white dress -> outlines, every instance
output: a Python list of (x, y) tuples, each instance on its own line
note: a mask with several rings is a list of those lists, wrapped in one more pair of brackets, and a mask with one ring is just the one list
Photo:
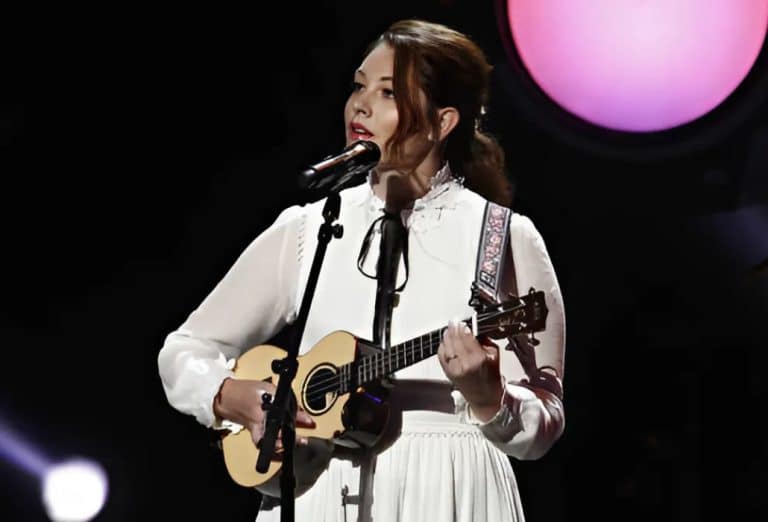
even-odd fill
[[(460, 392), (452, 392), (455, 408), (451, 413), (415, 410), (403, 412), (402, 434), (392, 446), (378, 456), (373, 483), (372, 513), (374, 521), (489, 522), (524, 520), (521, 504), (509, 457), (534, 460), (545, 453), (565, 429), (562, 402), (550, 392), (518, 384), (526, 377), (514, 352), (501, 349), (501, 371), (507, 383), (505, 397), (498, 414), (485, 424), (474, 420)], [(179, 328), (168, 335), (157, 359), (168, 402), (179, 411), (195, 416), (204, 426), (219, 427), (212, 410), (213, 399), (225, 377), (231, 376), (234, 361), (242, 352), (266, 341), (296, 318), (315, 251), (323, 201), (285, 209), (274, 223), (249, 245), (222, 280)], [(446, 326), (451, 319), (467, 319), (473, 311), (468, 304), (486, 200), (464, 187), (445, 169), (434, 177), (431, 191), (401, 215), (409, 230), (409, 278), (392, 316), (391, 341), (393, 345)], [(306, 354), (319, 339), (336, 330), (344, 330), (364, 339), (372, 339), (376, 281), (362, 275), (357, 268), (358, 253), (369, 226), (380, 215), (383, 204), (373, 193), (368, 182), (344, 191), (338, 222), (344, 226), (343, 237), (330, 241), (299, 351)], [(549, 366), (563, 377), (565, 326), (563, 303), (557, 279), (541, 235), (528, 218), (513, 212), (509, 231), (519, 291), (544, 290), (548, 312), (546, 329), (536, 336), (541, 342), (536, 349), (537, 366)], [(357, 494), (359, 470), (348, 461), (334, 459), (312, 488), (295, 500), (295, 521), (356, 521), (356, 505), (342, 506), (342, 487)], [(435, 356), (397, 372), (396, 379), (448, 382)], [(374, 274), (379, 243), (376, 235), (364, 264), (365, 272)], [(257, 522), (280, 521), (279, 508), (259, 511)], [(401, 264), (398, 285), (406, 274)]]

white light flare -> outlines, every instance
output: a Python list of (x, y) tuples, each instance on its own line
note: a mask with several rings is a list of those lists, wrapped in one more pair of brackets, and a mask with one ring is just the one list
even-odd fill
[(51, 467), (45, 475), (43, 482), (43, 501), (47, 514), (52, 521), (59, 522), (84, 522), (90, 520), (97, 515), (105, 503), (108, 487), (107, 475), (102, 467), (93, 461), (78, 458), (67, 461)]
[(98, 463), (84, 458), (73, 458), (55, 465), (39, 451), (26, 442), (0, 420), (0, 456), (18, 468), (38, 478), (42, 484), (42, 502), (48, 516), (53, 522), (85, 522), (94, 518), (101, 510), (106, 500), (108, 492), (108, 481), (106, 472)]

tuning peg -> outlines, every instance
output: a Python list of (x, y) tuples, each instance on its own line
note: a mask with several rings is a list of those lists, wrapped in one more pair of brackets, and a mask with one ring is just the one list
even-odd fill
[(540, 341), (539, 340), (535, 338), (535, 334), (533, 333), (532, 332), (529, 336), (530, 343), (534, 346), (538, 346), (540, 343)]
[(272, 396), (270, 393), (266, 392), (262, 394), (261, 398), (262, 402), (261, 406), (263, 410), (267, 410), (271, 407), (272, 401)]
[(471, 286), (470, 294), (470, 298), (468, 304), (473, 308), (477, 307), (480, 303), (479, 293), (477, 283), (473, 282)]

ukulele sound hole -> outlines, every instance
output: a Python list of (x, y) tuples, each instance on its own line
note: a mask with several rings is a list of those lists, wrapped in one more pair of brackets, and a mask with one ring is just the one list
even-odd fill
[(304, 396), (305, 408), (311, 413), (320, 413), (325, 411), (331, 407), (335, 401), (338, 395), (338, 380), (336, 372), (332, 368), (322, 367), (315, 370), (307, 380)]

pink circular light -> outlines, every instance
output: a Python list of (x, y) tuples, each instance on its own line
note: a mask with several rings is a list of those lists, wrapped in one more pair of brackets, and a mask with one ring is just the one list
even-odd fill
[(543, 91), (564, 109), (596, 125), (622, 131), (647, 132), (672, 128), (699, 118), (719, 105), (734, 91), (746, 76), (756, 60), (768, 29), (768, 0), (507, 0), (508, 21), (515, 45), (526, 68)]

